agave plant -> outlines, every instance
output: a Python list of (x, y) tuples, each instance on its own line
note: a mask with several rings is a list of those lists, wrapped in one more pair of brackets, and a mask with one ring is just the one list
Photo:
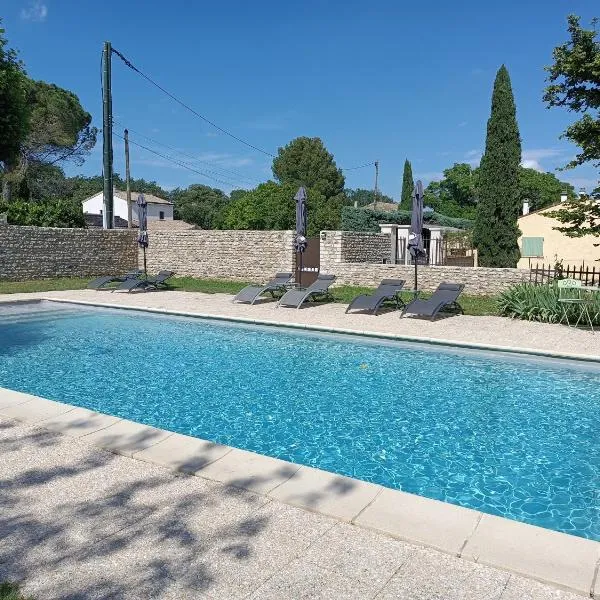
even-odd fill
[[(514, 318), (552, 323), (559, 322), (563, 315), (564, 304), (559, 303), (559, 290), (556, 284), (544, 285), (535, 285), (528, 283), (523, 283), (511, 287), (500, 294), (497, 301), (499, 312), (502, 315)], [(594, 325), (600, 325), (600, 294), (589, 297), (590, 304), (588, 308)], [(575, 304), (571, 305), (566, 305), (569, 322), (575, 322), (579, 317), (581, 308)]]

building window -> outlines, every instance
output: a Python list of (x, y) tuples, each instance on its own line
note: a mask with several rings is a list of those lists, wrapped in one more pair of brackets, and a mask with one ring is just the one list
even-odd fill
[(160, 220), (164, 220), (165, 219), (165, 215), (164, 211), (159, 211), (159, 218)]

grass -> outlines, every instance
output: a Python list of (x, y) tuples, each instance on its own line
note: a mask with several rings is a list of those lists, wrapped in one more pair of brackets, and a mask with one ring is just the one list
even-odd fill
[[(0, 280), (0, 294), (39, 292), (58, 290), (73, 290), (85, 288), (90, 279), (72, 278), (39, 280), (20, 282), (4, 281)], [(248, 283), (213, 279), (206, 279), (187, 277), (177, 277), (169, 280), (172, 289), (191, 292), (236, 294)], [(460, 302), (464, 309), (466, 314), (478, 316), (499, 314), (495, 297), (481, 296), (461, 295)], [(332, 289), (335, 302), (348, 303), (358, 294), (371, 292), (373, 288), (357, 286), (339, 286)], [(402, 295), (406, 301), (411, 297), (406, 293)], [(428, 293), (421, 296), (427, 297)]]
[(21, 594), (19, 590), (19, 586), (16, 584), (8, 582), (3, 582), (5, 583), (0, 583), (0, 600), (32, 600), (32, 597), (26, 597)]

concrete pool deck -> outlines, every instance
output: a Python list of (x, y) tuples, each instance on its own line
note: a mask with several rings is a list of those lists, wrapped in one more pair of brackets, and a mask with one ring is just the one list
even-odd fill
[[(0, 579), (24, 580), (27, 592), (43, 598), (334, 598), (419, 598), (574, 599), (572, 592), (589, 597), (599, 593), (600, 543), (517, 522), (338, 475), (132, 422), (78, 407), (0, 388)], [(520, 574), (568, 591), (562, 591), (520, 578)]]
[[(244, 537), (241, 551), (235, 543), (216, 554), (215, 547), (226, 542), (227, 536), (214, 535), (211, 563), (207, 566), (199, 527), (209, 529), (224, 518), (217, 508), (204, 514), (191, 532), (187, 522), (172, 530), (173, 514), (167, 524), (154, 521), (144, 530), (124, 497), (104, 496), (98, 507), (94, 498), (77, 504), (78, 515), (90, 511), (96, 520), (88, 526), (112, 529), (102, 512), (105, 501), (125, 523), (116, 533), (103, 534), (99, 543), (116, 549), (92, 560), (90, 548), (69, 552), (61, 559), (62, 533), (72, 536), (67, 524), (56, 534), (51, 521), (28, 528), (41, 517), (34, 505), (10, 497), (12, 493), (29, 492), (29, 476), (46, 496), (41, 502), (60, 504), (63, 491), (60, 484), (73, 473), (79, 474), (79, 466), (63, 466), (60, 454), (47, 464), (48, 473), (43, 473), (25, 456), (9, 456), (6, 477), (3, 451), (0, 472), (8, 487), (7, 500), (0, 494), (0, 578), (24, 577), (30, 590), (45, 598), (59, 597), (60, 586), (73, 585), (65, 575), (83, 570), (88, 579), (103, 576), (95, 586), (124, 586), (123, 592), (96, 597), (150, 597), (150, 593), (135, 595), (144, 583), (161, 586), (157, 597), (258, 598), (350, 597), (371, 598), (573, 598), (572, 594), (548, 588), (484, 565), (518, 573), (582, 595), (599, 595), (600, 543), (586, 540), (275, 459), (162, 430), (61, 403), (0, 389), (0, 445), (4, 431), (16, 431), (22, 440), (51, 438), (56, 445), (75, 445), (83, 455), (106, 456), (105, 450), (136, 459), (123, 469), (140, 472), (140, 488), (147, 468), (179, 482), (165, 467), (194, 477), (185, 477), (186, 485), (216, 485), (233, 493), (254, 495), (275, 511), (294, 511), (294, 519), (306, 519), (307, 530), (324, 518), (336, 532), (338, 545), (328, 540), (319, 551), (331, 561), (344, 556), (341, 567), (307, 561), (299, 548), (305, 543), (308, 553), (328, 531), (280, 556), (260, 556), (250, 570), (258, 576), (251, 585), (232, 581), (220, 573), (229, 551), (237, 559), (248, 558), (247, 533), (237, 535)], [(351, 330), (355, 333), (388, 334), (551, 354), (560, 351), (598, 361), (600, 346), (591, 332), (568, 330), (560, 326), (518, 322), (492, 317), (452, 317), (434, 323), (399, 319), (396, 312), (379, 316), (345, 315), (343, 305), (322, 305), (303, 310), (276, 309), (271, 305), (249, 307), (230, 304), (227, 296), (177, 292), (130, 295), (84, 291), (4, 296), (0, 302), (40, 298), (142, 308), (309, 327)], [(387, 562), (385, 548), (394, 543), (398, 556), (418, 556), (399, 563), (383, 584), (365, 589), (360, 574)], [(36, 567), (19, 548), (29, 545), (34, 558), (44, 546), (47, 533), (54, 554), (48, 574), (51, 584), (36, 587)], [(192, 576), (177, 559), (183, 548), (172, 548), (174, 543), (185, 545), (185, 540), (197, 540), (198, 572)], [(130, 554), (132, 572), (107, 582), (105, 574), (122, 562), (118, 550), (130, 544), (138, 549)], [(277, 555), (283, 542), (278, 529), (260, 540), (262, 550)], [(367, 566), (355, 552), (351, 540), (358, 535), (371, 542), (363, 543)], [(149, 536), (152, 552), (128, 536)], [(82, 487), (103, 485), (80, 476), (77, 485)], [(244, 571), (249, 566), (242, 561), (228, 567)], [(423, 563), (432, 567), (424, 577), (418, 575)], [(58, 470), (58, 493), (46, 480), (53, 481)], [(24, 442), (17, 447), (24, 450), (38, 442)], [(455, 583), (454, 573), (462, 573), (463, 584)], [(489, 584), (499, 578), (505, 583), (497, 588)], [(289, 559), (269, 571), (283, 555)], [(333, 590), (326, 580), (337, 577)], [(207, 576), (214, 566), (220, 575)], [(344, 573), (344, 560), (353, 563)], [(11, 468), (21, 467), (15, 479)], [(75, 519), (76, 537), (82, 535)], [(134, 565), (145, 563), (139, 574)], [(302, 537), (300, 530), (289, 535)], [(219, 587), (222, 576), (228, 582)], [(89, 593), (74, 597), (95, 597)], [(109, 564), (101, 562), (110, 554)], [(576, 342), (587, 343), (579, 349)]]

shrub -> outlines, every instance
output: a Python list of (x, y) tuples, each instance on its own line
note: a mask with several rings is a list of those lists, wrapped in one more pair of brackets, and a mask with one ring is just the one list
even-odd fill
[[(559, 291), (556, 284), (544, 285), (535, 285), (528, 283), (516, 285), (501, 293), (497, 300), (500, 315), (526, 320), (553, 323), (559, 322), (563, 314), (563, 308), (559, 301)], [(600, 297), (596, 296), (593, 303), (589, 308), (590, 315), (594, 324), (600, 324)], [(567, 312), (570, 323), (576, 322), (580, 314), (580, 307), (573, 305), (567, 305)]]
[[(346, 206), (342, 210), (341, 226), (343, 231), (355, 231), (376, 232), (380, 232), (379, 223), (386, 223), (404, 225), (409, 225), (411, 221), (411, 212), (402, 210), (392, 211), (388, 212), (384, 211), (376, 211), (367, 209), (350, 207)], [(424, 222), (425, 228), (427, 224), (452, 227), (460, 229), (470, 229), (472, 226), (472, 221), (465, 219), (448, 217), (439, 213), (433, 212), (424, 214)]]
[(0, 203), (0, 213), (7, 213), (8, 223), (14, 225), (26, 225), (44, 227), (69, 227), (80, 228), (85, 227), (85, 220), (81, 203), (70, 200), (25, 201), (16, 200), (9, 203)]

